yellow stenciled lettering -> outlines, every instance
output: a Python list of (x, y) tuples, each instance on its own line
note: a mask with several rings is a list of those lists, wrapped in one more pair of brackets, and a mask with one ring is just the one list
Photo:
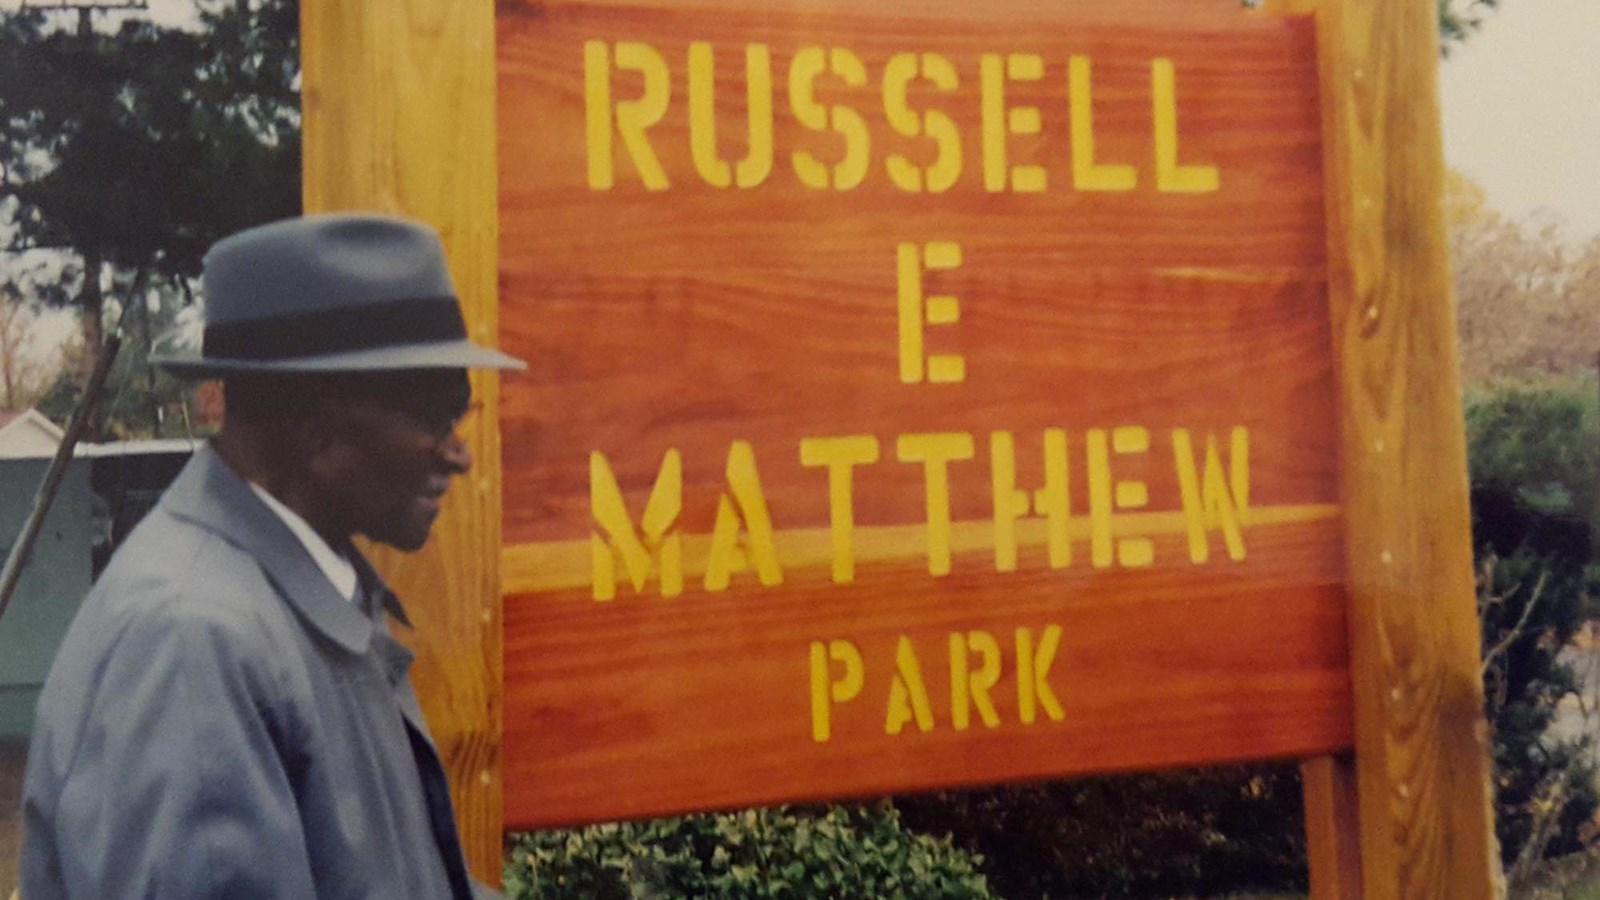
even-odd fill
[(772, 76), (769, 47), (755, 42), (746, 46), (746, 76), (748, 153), (735, 167), (720, 157), (717, 151), (714, 54), (711, 43), (698, 41), (690, 44), (688, 55), (688, 85), (690, 101), (690, 138), (692, 155), (697, 171), (708, 184), (722, 188), (735, 184), (741, 188), (759, 186), (771, 172), (774, 157), (773, 142)]
[[(803, 126), (815, 132), (827, 129), (827, 109), (815, 100), (814, 81), (827, 68), (827, 54), (824, 48), (809, 45), (797, 51), (791, 62), (789, 73), (789, 94), (791, 109), (797, 121)], [(808, 188), (823, 190), (828, 188), (828, 168), (808, 152), (798, 151), (792, 154), (792, 162), (799, 180)]]
[(948, 462), (970, 459), (974, 453), (973, 437), (966, 433), (901, 434), (897, 442), (897, 456), (901, 462), (921, 462), (924, 467), (927, 526), (928, 565), (930, 574), (940, 576), (948, 574), (951, 568), (951, 517), (948, 470)]
[[(1120, 566), (1132, 568), (1150, 566), (1154, 561), (1154, 542), (1146, 537), (1121, 538), (1117, 543), (1117, 558)], [(1122, 480), (1114, 485), (1114, 503), (1119, 511), (1137, 510), (1148, 506), (1148, 486), (1142, 481)], [(1140, 454), (1148, 452), (1150, 443), (1148, 430), (1141, 427), (1121, 427), (1114, 430), (1112, 436), (1112, 447), (1117, 454)]]
[(1182, 506), (1187, 529), (1191, 561), (1198, 564), (1209, 560), (1208, 532), (1213, 529), (1221, 530), (1229, 557), (1235, 561), (1244, 560), (1246, 553), (1240, 519), (1249, 509), (1249, 448), (1248, 429), (1236, 426), (1230, 433), (1229, 476), (1225, 479), (1215, 436), (1207, 434), (1203, 472), (1197, 471), (1193, 440), (1187, 429), (1173, 429), (1172, 436)]
[(1033, 492), (1031, 506), (1027, 492), (1017, 489), (1014, 440), (1010, 432), (998, 431), (991, 433), (990, 447), (996, 572), (1011, 572), (1017, 569), (1018, 552), (1016, 521), (1031, 511), (1046, 518), (1047, 543), (1050, 567), (1058, 569), (1069, 565), (1071, 557), (1069, 519), (1070, 513), (1065, 431), (1058, 429), (1046, 429), (1043, 438), (1045, 482), (1043, 487)]
[[(734, 441), (730, 448), (726, 469), (726, 477), (732, 498), (725, 492), (719, 499), (704, 582), (707, 591), (721, 591), (728, 587), (733, 572), (745, 570), (753, 561), (760, 583), (766, 587), (782, 584), (783, 574), (777, 556), (772, 524), (757, 471), (752, 446), (746, 441)], [(745, 548), (740, 541), (741, 523), (747, 539)]]
[(922, 676), (919, 662), (909, 638), (901, 635), (898, 642), (896, 656), (896, 673), (893, 677), (887, 705), (885, 732), (890, 735), (899, 735), (907, 723), (914, 720), (919, 730), (927, 733), (934, 725), (930, 702)]
[(1219, 173), (1215, 166), (1203, 164), (1179, 165), (1177, 161), (1178, 153), (1178, 135), (1176, 97), (1176, 78), (1173, 62), (1167, 58), (1156, 58), (1151, 65), (1154, 141), (1158, 190), (1165, 192), (1190, 193), (1216, 192), (1219, 185)]
[(897, 247), (897, 294), (900, 380), (904, 383), (921, 383), (924, 378), (924, 304), (922, 292), (922, 272), (918, 245), (903, 241)]
[[(847, 641), (835, 640), (829, 642), (813, 641), (810, 646), (810, 686), (813, 740), (819, 743), (827, 742), (831, 736), (832, 706), (854, 700), (859, 694), (864, 684), (864, 669), (861, 653), (855, 645)], [(833, 663), (842, 667), (842, 673), (836, 678), (833, 674)]]
[(944, 92), (954, 92), (959, 84), (954, 66), (943, 55), (902, 53), (891, 57), (884, 70), (883, 91), (886, 119), (894, 130), (907, 137), (927, 136), (935, 141), (937, 152), (934, 162), (925, 169), (918, 167), (901, 154), (890, 154), (885, 161), (886, 170), (892, 182), (903, 191), (939, 193), (948, 190), (958, 179), (962, 163), (960, 137), (954, 119), (940, 110), (928, 110), (919, 117), (907, 104), (907, 86), (919, 74)]
[(1038, 107), (1006, 107), (1005, 86), (1007, 81), (1037, 81), (1043, 77), (1043, 58), (1035, 54), (984, 54), (980, 59), (980, 122), (982, 137), (984, 186), (989, 192), (1001, 192), (1009, 188), (1016, 192), (1043, 192), (1048, 181), (1044, 167), (1037, 165), (1009, 165), (1008, 146), (1010, 136), (1040, 133), (1042, 121)]
[[(647, 189), (657, 191), (668, 189), (669, 183), (645, 131), (663, 118), (670, 98), (670, 80), (668, 68), (659, 51), (647, 44), (636, 42), (618, 42), (613, 54), (603, 41), (587, 41), (585, 45), (585, 99), (589, 186), (594, 190), (608, 190), (615, 186), (613, 131), (614, 126)], [(614, 56), (616, 68), (639, 72), (643, 79), (643, 91), (638, 99), (613, 103), (610, 56)]]
[(681, 593), (683, 585), (681, 539), (675, 528), (682, 504), (682, 467), (680, 453), (671, 448), (664, 455), (641, 522), (642, 538), (635, 530), (613, 472), (604, 454), (594, 451), (590, 458), (591, 502), (592, 515), (601, 533), (591, 534), (594, 600), (609, 601), (616, 597), (615, 568), (619, 556), (635, 592), (642, 592), (651, 572), (653, 556), (659, 568), (661, 595), (672, 598)]
[(1091, 60), (1088, 56), (1074, 55), (1069, 59), (1069, 85), (1072, 165), (1075, 189), (1086, 191), (1128, 191), (1136, 187), (1137, 177), (1133, 166), (1122, 164), (1102, 164), (1096, 162), (1092, 101)]
[(955, 269), (962, 265), (961, 245), (953, 242), (929, 242), (920, 248), (914, 243), (900, 243), (897, 249), (897, 296), (900, 380), (904, 383), (921, 383), (925, 377), (933, 383), (959, 383), (965, 379), (964, 357), (958, 354), (937, 354), (924, 359), (924, 330), (926, 324), (945, 325), (958, 323), (960, 314), (959, 300), (953, 295), (923, 296), (923, 272)]
[(879, 458), (879, 442), (874, 436), (856, 436), (801, 439), (800, 445), (801, 462), (806, 466), (827, 466), (829, 482), (830, 530), (832, 541), (832, 581), (840, 584), (853, 582), (855, 568), (852, 538), (853, 526), (853, 470), (855, 466), (875, 463)]
[[(883, 71), (883, 94), (886, 120), (895, 131), (908, 137), (919, 137), (922, 132), (922, 120), (907, 105), (907, 86), (918, 74), (917, 56), (913, 53), (900, 53), (891, 57)], [(915, 193), (923, 191), (923, 172), (901, 154), (891, 154), (886, 158), (885, 166), (892, 182), (905, 191)]]
[(814, 189), (850, 190), (860, 185), (868, 170), (870, 159), (870, 135), (865, 121), (857, 111), (841, 104), (826, 106), (816, 101), (814, 80), (826, 70), (852, 88), (867, 85), (866, 69), (857, 55), (843, 47), (824, 48), (812, 46), (800, 49), (791, 62), (789, 77), (789, 92), (791, 108), (796, 119), (802, 126), (814, 131), (832, 130), (844, 139), (844, 150), (841, 160), (830, 168), (806, 151), (796, 151), (791, 155), (795, 171), (803, 184)]
[(1018, 628), (1015, 633), (1018, 664), (1017, 675), (1018, 705), (1019, 719), (1024, 724), (1033, 724), (1041, 707), (1052, 721), (1063, 721), (1064, 711), (1048, 680), (1062, 636), (1061, 626), (1052, 624), (1047, 626), (1036, 645), (1032, 629)]
[(590, 39), (584, 46), (587, 171), (589, 187), (593, 190), (610, 190), (615, 182), (612, 137), (613, 133), (610, 82), (610, 56), (608, 43)]
[[(1001, 650), (993, 635), (985, 631), (975, 630), (964, 633), (956, 632), (949, 635), (951, 705), (951, 721), (955, 730), (966, 730), (970, 727), (972, 707), (976, 707), (980, 718), (986, 727), (993, 728), (1000, 726), (1000, 719), (989, 693), (1001, 677)], [(971, 654), (976, 654), (981, 661), (975, 670), (971, 665)]]
[(1091, 553), (1091, 562), (1097, 568), (1110, 567), (1114, 558), (1114, 546), (1111, 524), (1113, 504), (1113, 494), (1108, 435), (1103, 429), (1090, 429), (1086, 437), (1086, 449), (1089, 490)]
[(1143, 567), (1153, 563), (1153, 542), (1148, 538), (1127, 538), (1114, 541), (1112, 523), (1115, 510), (1140, 509), (1148, 504), (1148, 490), (1144, 483), (1136, 481), (1117, 481), (1113, 479), (1110, 460), (1112, 450), (1119, 454), (1134, 454), (1148, 452), (1149, 438), (1147, 429), (1129, 426), (1114, 429), (1110, 436), (1102, 429), (1091, 429), (1087, 436), (1087, 451), (1090, 509), (1091, 561), (1096, 568), (1109, 567), (1114, 560), (1126, 567)]

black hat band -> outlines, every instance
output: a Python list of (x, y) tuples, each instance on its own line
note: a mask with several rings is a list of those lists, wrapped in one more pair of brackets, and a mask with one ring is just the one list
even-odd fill
[(465, 340), (466, 330), (456, 298), (448, 296), (397, 300), (314, 311), (247, 321), (207, 325), (203, 339), (203, 356), (212, 359), (261, 360), (286, 360), (405, 345)]

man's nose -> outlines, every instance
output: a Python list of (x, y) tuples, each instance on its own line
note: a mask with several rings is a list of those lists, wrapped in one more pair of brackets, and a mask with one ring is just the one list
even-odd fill
[(445, 440), (440, 449), (440, 457), (449, 471), (453, 474), (463, 474), (470, 470), (473, 461), (470, 449), (465, 441), (457, 434), (453, 432)]

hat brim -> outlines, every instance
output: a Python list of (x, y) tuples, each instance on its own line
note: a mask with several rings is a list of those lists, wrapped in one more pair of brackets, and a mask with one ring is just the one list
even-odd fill
[(298, 358), (272, 359), (211, 358), (178, 354), (156, 354), (149, 361), (179, 378), (217, 378), (243, 374), (357, 372), (424, 369), (478, 369), (523, 370), (528, 367), (523, 360), (462, 340), (373, 348)]

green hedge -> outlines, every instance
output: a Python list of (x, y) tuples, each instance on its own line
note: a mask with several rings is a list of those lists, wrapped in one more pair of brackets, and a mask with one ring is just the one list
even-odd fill
[(1470, 472), (1475, 488), (1501, 488), (1513, 491), (1525, 511), (1536, 515), (1568, 517), (1591, 524), (1596, 508), (1597, 483), (1600, 479), (1600, 388), (1593, 377), (1506, 381), (1467, 390), (1464, 401)]
[(887, 802), (866, 806), (840, 806), (811, 810), (780, 807), (512, 835), (504, 874), (507, 897), (600, 900), (627, 898), (921, 898), (932, 900), (983, 900), (994, 896), (979, 869), (982, 859), (953, 847), (950, 841), (910, 832), (903, 827), (897, 810)]

